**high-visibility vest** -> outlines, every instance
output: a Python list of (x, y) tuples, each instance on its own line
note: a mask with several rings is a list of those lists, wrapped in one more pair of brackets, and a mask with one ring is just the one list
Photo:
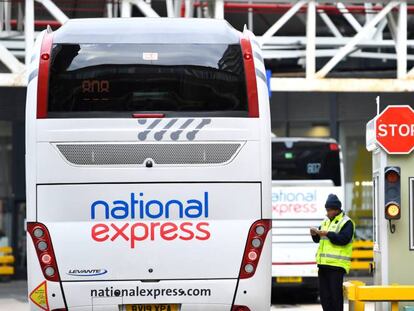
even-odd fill
[(327, 219), (323, 221), (321, 227), (320, 231), (325, 231), (339, 233), (342, 228), (346, 222), (350, 221), (354, 224), (353, 229), (353, 235), (351, 240), (348, 244), (344, 245), (336, 245), (330, 242), (328, 237), (320, 237), (319, 247), (316, 256), (316, 261), (318, 265), (327, 265), (332, 266), (341, 267), (345, 269), (346, 273), (348, 273), (350, 269), (352, 253), (352, 245), (355, 232), (355, 225), (351, 218), (347, 217), (343, 212), (336, 216), (333, 220)]

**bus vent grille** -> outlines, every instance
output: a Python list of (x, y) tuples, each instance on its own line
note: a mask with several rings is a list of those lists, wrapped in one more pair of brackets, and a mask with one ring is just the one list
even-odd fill
[(70, 163), (77, 165), (134, 165), (143, 164), (146, 160), (151, 159), (155, 164), (166, 165), (179, 165), (188, 164), (196, 165), (223, 164), (231, 160), (241, 147), (241, 143), (224, 143), (202, 144), (198, 143), (190, 144), (170, 144), (165, 144), (57, 144), (57, 148)]

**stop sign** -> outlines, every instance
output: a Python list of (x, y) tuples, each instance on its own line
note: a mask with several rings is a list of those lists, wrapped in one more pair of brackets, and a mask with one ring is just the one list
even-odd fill
[(403, 105), (401, 106), (389, 106), (375, 119), (375, 127), (376, 139), (380, 146), (389, 154), (409, 154), (414, 148), (414, 111), (409, 105)]

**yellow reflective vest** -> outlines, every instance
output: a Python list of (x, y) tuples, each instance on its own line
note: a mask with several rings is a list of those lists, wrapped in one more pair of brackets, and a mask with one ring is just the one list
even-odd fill
[(349, 243), (345, 245), (336, 245), (330, 242), (329, 237), (321, 237), (319, 243), (319, 247), (316, 256), (316, 261), (318, 265), (327, 265), (332, 266), (341, 267), (345, 269), (346, 273), (348, 273), (350, 269), (352, 253), (352, 245), (354, 237), (355, 231), (355, 225), (351, 218), (347, 217), (343, 212), (336, 216), (333, 220), (327, 219), (323, 221), (321, 227), (320, 231), (325, 231), (339, 233), (343, 226), (350, 220), (353, 224), (353, 237)]

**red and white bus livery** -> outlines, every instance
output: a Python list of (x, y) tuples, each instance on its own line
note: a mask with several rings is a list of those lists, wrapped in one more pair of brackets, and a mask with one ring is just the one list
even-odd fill
[(57, 31), (44, 31), (37, 40), (29, 77), (26, 112), (28, 275), (30, 310), (88, 310), (253, 311), (270, 309), (271, 235), (270, 119), (267, 83), (260, 49), (251, 33), (235, 31), (226, 21), (202, 19), (100, 19), (70, 20)]

